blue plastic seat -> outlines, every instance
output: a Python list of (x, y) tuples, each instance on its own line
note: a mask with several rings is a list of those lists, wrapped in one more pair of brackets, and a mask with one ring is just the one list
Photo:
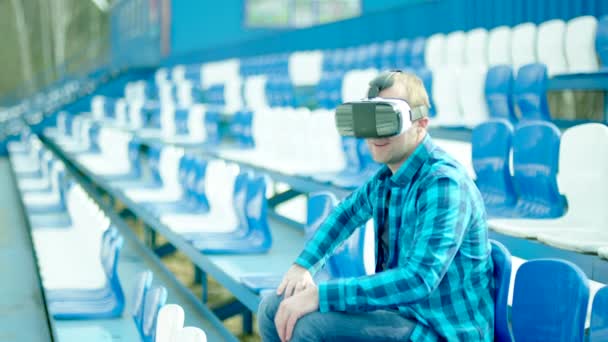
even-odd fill
[(208, 254), (252, 254), (268, 252), (272, 245), (272, 238), (270, 229), (268, 225), (266, 190), (266, 179), (262, 176), (254, 176), (248, 184), (247, 189), (245, 215), (247, 220), (248, 230), (242, 237), (238, 238), (230, 237), (222, 238), (218, 237), (213, 239), (192, 241), (193, 245), (203, 253)]
[(491, 119), (492, 118), (509, 120), (512, 124), (517, 122), (513, 106), (513, 86), (514, 82), (513, 71), (511, 67), (507, 65), (498, 65), (489, 69), (487, 73), (485, 87), (485, 95)]
[[(316, 282), (337, 278), (354, 277), (362, 276), (366, 274), (364, 262), (364, 242), (367, 227), (360, 227), (342, 245), (337, 248), (327, 261), (324, 267), (317, 272), (314, 277)], [(319, 227), (325, 220), (338, 203), (335, 195), (326, 192), (312, 194), (309, 198), (307, 204), (307, 221), (304, 228), (306, 237), (311, 238)], [(284, 274), (251, 274), (241, 278), (242, 283), (256, 293), (261, 293), (265, 290), (277, 288)]]
[(511, 314), (512, 330), (514, 341), (583, 341), (589, 294), (588, 278), (576, 265), (567, 261), (554, 259), (538, 259), (525, 262), (518, 270), (515, 279)]
[(149, 270), (145, 270), (137, 275), (137, 281), (134, 289), (133, 290), (133, 303), (131, 309), (131, 314), (138, 331), (143, 336), (143, 329), (144, 307), (146, 300), (147, 295), (151, 287), (152, 282), (153, 278), (153, 273)]
[(590, 326), (590, 336), (589, 340), (592, 342), (608, 341), (608, 288), (606, 285), (596, 293), (593, 302)]
[(332, 183), (340, 187), (349, 188), (355, 188), (360, 186), (368, 180), (380, 169), (381, 165), (375, 162), (364, 139), (357, 139), (357, 150), (358, 160), (360, 161), (360, 165), (358, 169), (353, 168), (351, 173), (342, 173), (337, 177), (330, 179)]
[(512, 268), (511, 259), (511, 255), (504, 245), (499, 242), (494, 240), (490, 240), (492, 247), (492, 257), (494, 268), (494, 277), (495, 289), (494, 293), (495, 309), (494, 340), (498, 342), (511, 342), (512, 340), (509, 324), (508, 311), (508, 298)]
[(521, 120), (551, 120), (546, 94), (548, 77), (545, 64), (535, 63), (522, 66), (518, 71), (514, 89), (514, 94), (515, 100), (520, 110), (521, 116)]
[(600, 60), (600, 70), (604, 71), (608, 69), (608, 16), (603, 16), (598, 22), (596, 34), (596, 38), (595, 42), (596, 52)]
[(193, 157), (187, 154), (180, 158), (178, 175), (180, 185), (183, 191), (182, 197), (176, 201), (166, 202), (140, 202), (139, 204), (146, 208), (154, 216), (158, 217), (168, 213), (182, 213), (199, 212), (203, 213), (209, 211), (208, 204), (203, 203), (199, 203), (196, 190), (198, 177), (204, 177), (205, 162), (201, 163)]
[(54, 319), (60, 320), (99, 319), (115, 318), (121, 316), (124, 308), (125, 302), (124, 294), (118, 276), (117, 268), (119, 256), (123, 243), (123, 238), (118, 236), (111, 241), (107, 251), (105, 260), (102, 260), (102, 265), (106, 274), (108, 285), (111, 289), (111, 295), (103, 297), (98, 300), (73, 299), (49, 301), (49, 310)]
[(411, 41), (410, 52), (410, 56), (409, 65), (404, 65), (406, 66), (401, 67), (402, 69), (408, 66), (415, 69), (421, 68), (425, 66), (424, 54), (426, 41), (423, 37), (419, 37)]
[(429, 117), (435, 117), (436, 115), (435, 105), (434, 104), (432, 90), (432, 85), (433, 79), (431, 70), (427, 68), (423, 67), (424, 68), (417, 68), (414, 73), (421, 79), (426, 90), (429, 98), (430, 107), (429, 110)]
[(517, 196), (515, 192), (509, 166), (510, 154), (513, 136), (513, 127), (507, 120), (501, 119), (495, 119), (481, 124), (474, 128), (472, 132), (472, 155), (473, 165), (476, 176), (476, 184), (482, 194), (488, 215), (491, 216), (500, 215), (502, 210), (513, 207), (517, 200)]
[(530, 218), (555, 218), (563, 215), (565, 211), (565, 200), (559, 191), (556, 178), (558, 170), (558, 162), (561, 132), (553, 124), (543, 121), (530, 121), (519, 125), (515, 131), (513, 139), (513, 155), (514, 175), (513, 179), (518, 198), (515, 208), (515, 216)]
[(161, 286), (157, 286), (152, 288), (145, 297), (143, 312), (142, 331), (142, 342), (155, 342), (156, 324), (158, 313), (163, 305), (165, 305), (167, 298), (167, 289)]

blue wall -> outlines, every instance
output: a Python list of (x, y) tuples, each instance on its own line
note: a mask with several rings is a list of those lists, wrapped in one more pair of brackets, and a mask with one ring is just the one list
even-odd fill
[[(449, 32), (455, 30), (468, 30), (478, 27), (492, 28), (501, 25), (513, 25), (528, 21), (538, 23), (555, 18), (569, 19), (581, 15), (592, 15), (599, 16), (608, 14), (608, 1), (604, 0), (431, 0), (427, 1), (405, 0), (363, 0), (364, 14), (360, 17), (305, 29), (278, 32), (274, 31), (249, 31), (242, 27), (242, 0), (225, 0), (221, 9), (211, 7), (219, 7), (216, 2), (204, 2), (198, 5), (185, 5), (183, 1), (174, 1), (174, 7), (181, 6), (187, 7), (173, 11), (174, 43), (173, 55), (162, 64), (189, 63), (285, 51), (308, 49), (341, 47), (382, 40), (406, 37), (428, 36), (437, 32)], [(189, 8), (190, 12), (187, 20), (179, 16)], [(382, 10), (378, 3), (388, 6), (389, 10)]]
[(244, 27), (244, 0), (222, 0), (221, 2), (205, 0), (201, 1), (192, 1), (172, 0), (171, 55), (181, 55), (191, 51), (232, 45), (236, 43), (257, 38), (272, 32), (274, 30), (254, 29), (248, 29)]

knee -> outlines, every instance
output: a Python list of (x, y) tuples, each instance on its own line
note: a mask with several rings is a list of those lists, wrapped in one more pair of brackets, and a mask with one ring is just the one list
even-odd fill
[(327, 340), (326, 334), (328, 333), (325, 329), (325, 325), (323, 321), (324, 318), (322, 314), (318, 312), (314, 312), (306, 315), (300, 318), (297, 322), (294, 328), (292, 337), (291, 341), (323, 341)]
[(260, 325), (268, 321), (274, 325), (274, 318), (282, 300), (282, 296), (278, 296), (273, 293), (263, 297), (258, 309), (258, 318)]

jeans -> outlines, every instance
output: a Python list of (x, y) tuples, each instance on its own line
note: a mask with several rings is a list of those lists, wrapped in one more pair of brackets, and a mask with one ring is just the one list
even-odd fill
[[(377, 310), (379, 311), (357, 313), (329, 312), (325, 313), (313, 312), (302, 317), (297, 321), (290, 341), (346, 341), (358, 342), (369, 341), (408, 341), (410, 335), (414, 328), (416, 323), (402, 316), (397, 312), (393, 311)], [(273, 293), (263, 298), (258, 311), (258, 326), (263, 342), (275, 342), (280, 341), (274, 322), (275, 316), (282, 298)]]

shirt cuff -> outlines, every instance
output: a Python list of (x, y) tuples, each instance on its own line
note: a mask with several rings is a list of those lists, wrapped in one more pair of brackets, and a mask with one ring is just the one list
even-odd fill
[(318, 285), (319, 297), (319, 312), (342, 311), (346, 311), (346, 283), (342, 280), (334, 280), (332, 281), (322, 282)]

